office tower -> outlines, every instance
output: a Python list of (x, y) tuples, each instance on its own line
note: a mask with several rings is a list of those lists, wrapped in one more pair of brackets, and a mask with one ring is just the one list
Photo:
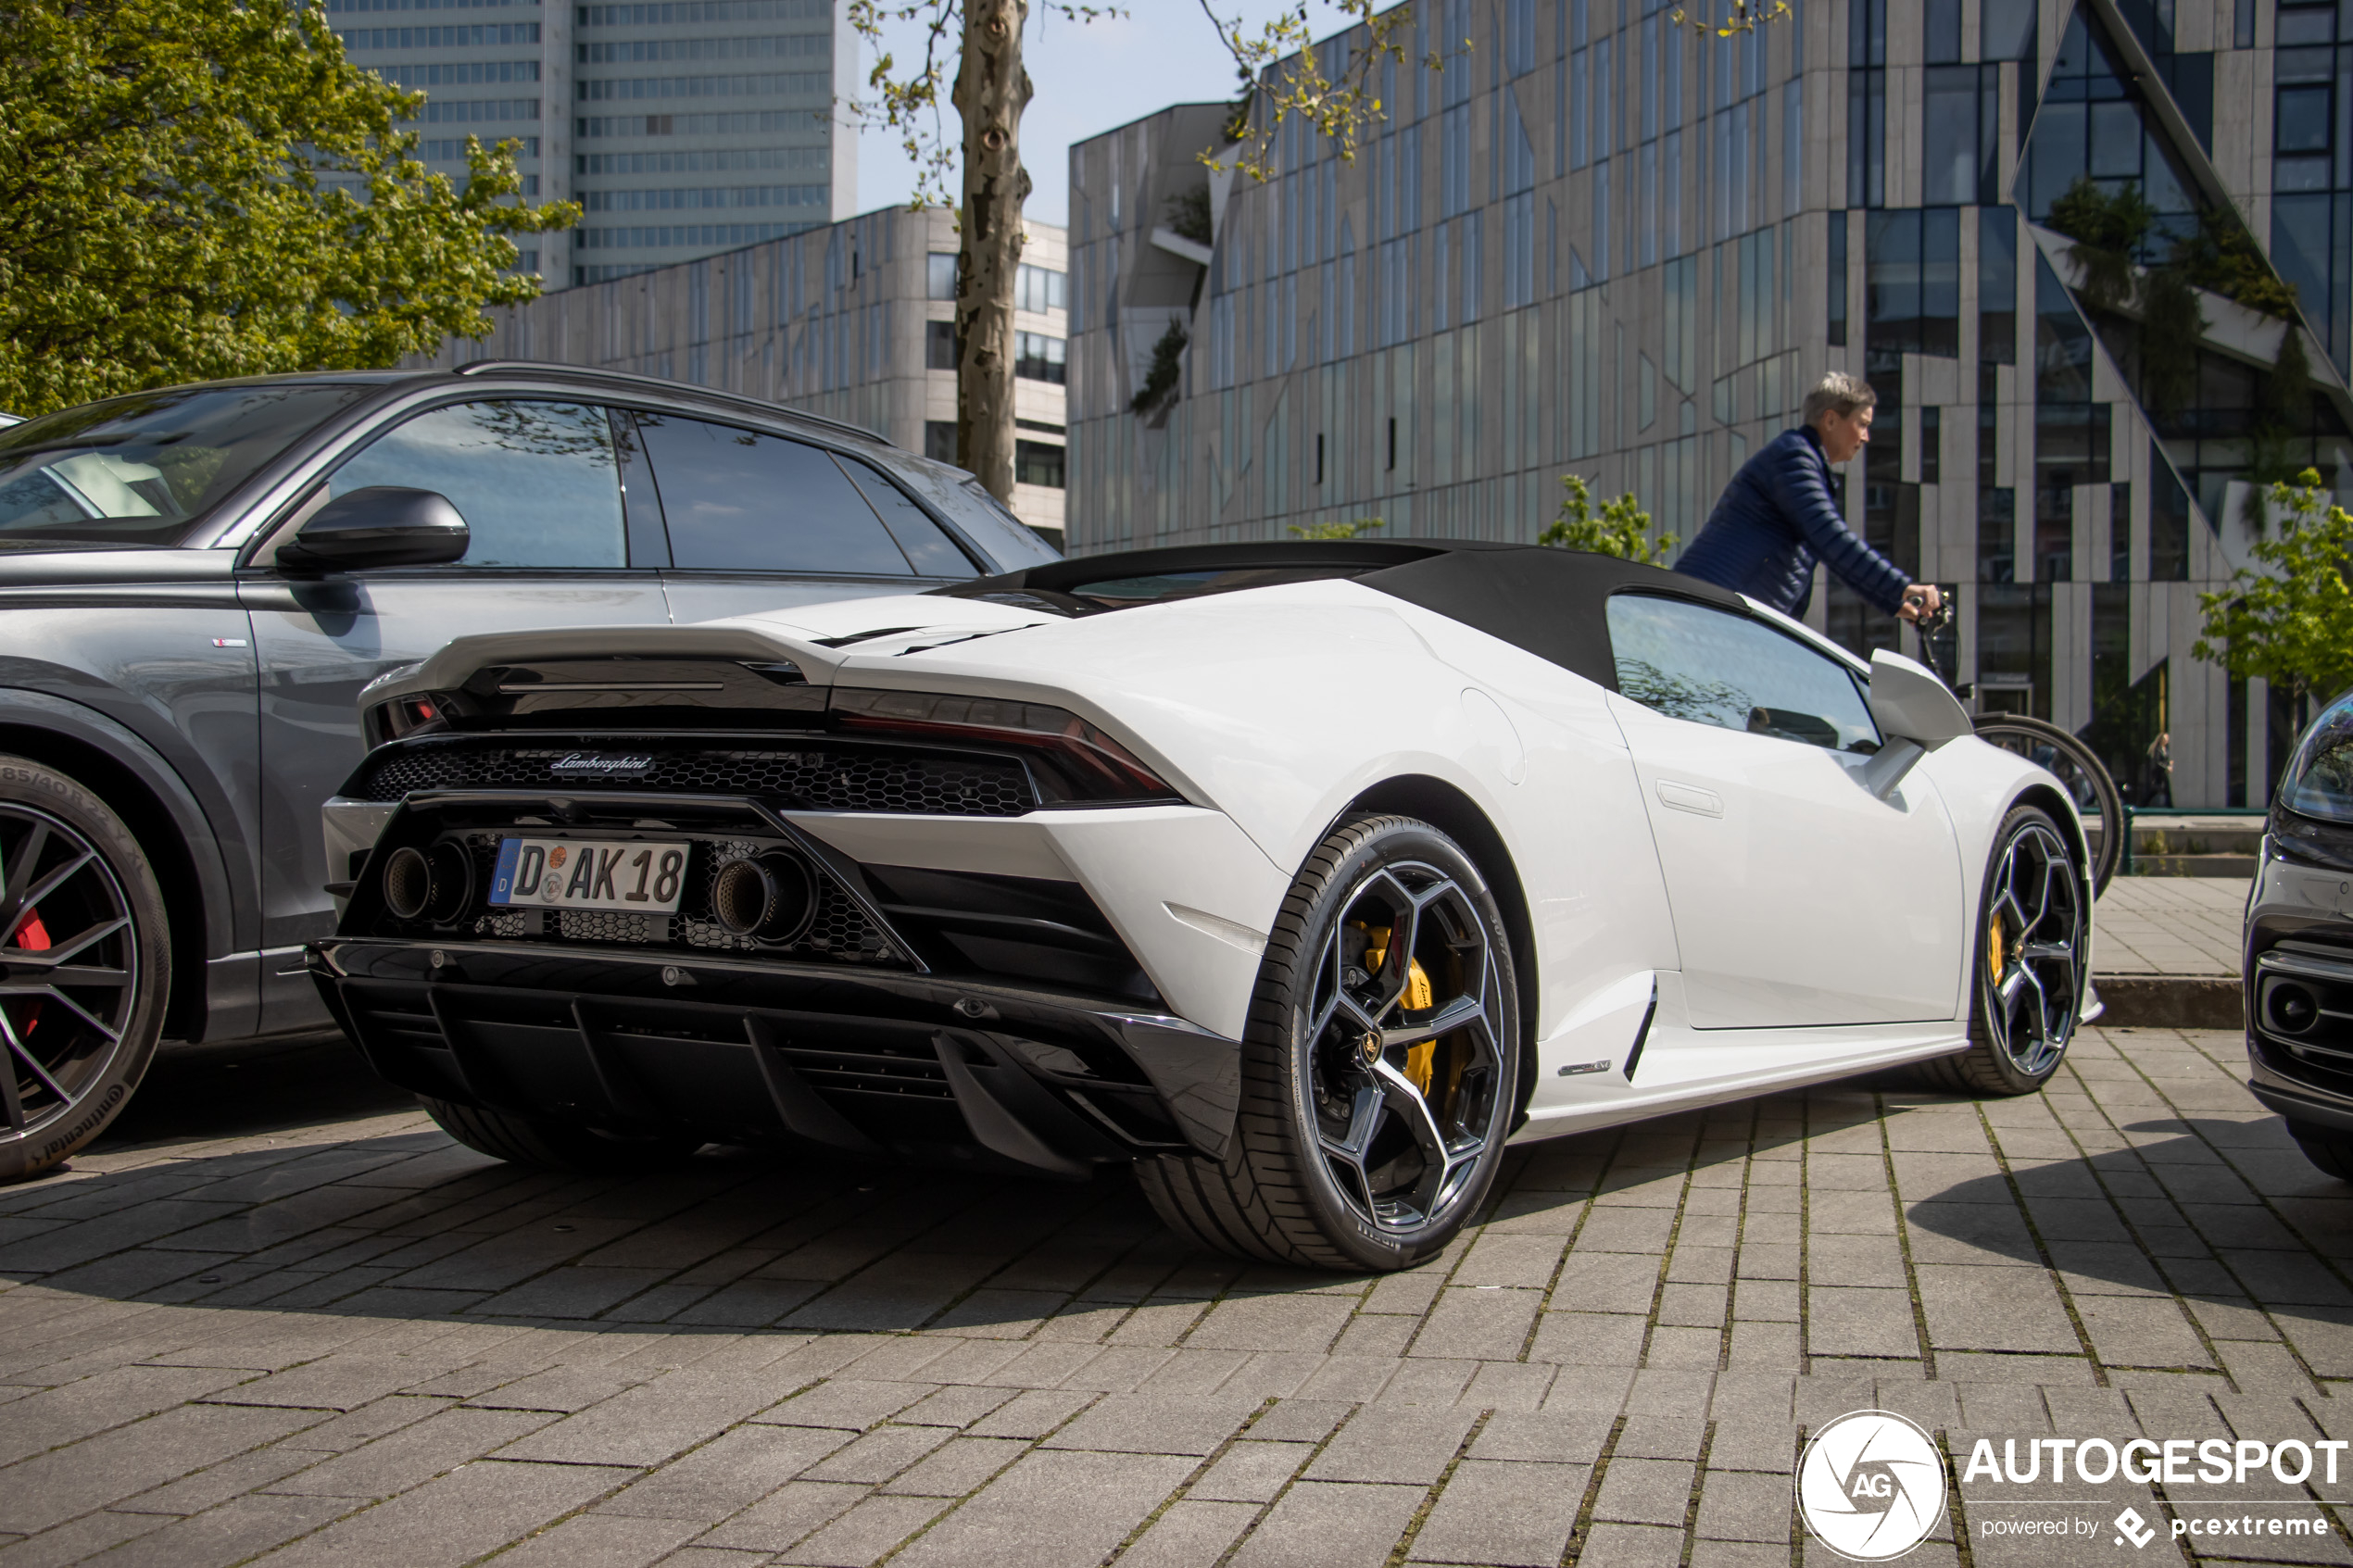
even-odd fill
[(586, 211), (576, 230), (526, 239), (521, 267), (542, 273), (549, 289), (614, 278), (824, 225), (855, 206), (855, 132), (839, 125), (835, 93), (854, 90), (857, 45), (836, 0), (661, 0), (627, 4), (543, 5), (517, 0), (329, 0), (330, 18), (351, 58), (399, 85), (429, 94), (418, 127), (429, 167), (462, 178), (465, 136), (519, 141), (526, 196), (581, 200)]
[[(2226, 583), (2261, 525), (2249, 493), (2310, 466), (2341, 495), (2353, 494), (2353, 22), (2309, 0), (1793, 0), (1793, 17), (1729, 39), (1676, 23), (1673, 0), (1423, 0), (1403, 39), (1409, 63), (1441, 54), (1442, 70), (1385, 63), (1377, 88), (1389, 111), (1352, 165), (1294, 128), (1278, 136), (1271, 182), (1207, 175), (1195, 157), (1215, 137), (1218, 105), (1174, 106), (1072, 148), (1071, 548), (1080, 551), (1214, 538), (1286, 537), (1290, 525), (1382, 518), (1381, 533), (1532, 540), (1555, 516), (1565, 472), (1638, 495), (1660, 533), (1689, 541), (1742, 460), (1794, 420), (1806, 390), (1831, 368), (1865, 373), (1881, 398), (1872, 442), (1843, 484), (1849, 523), (1909, 572), (1958, 588), (1958, 670), (1982, 707), (2035, 713), (2090, 738), (2134, 800), (2149, 795), (2148, 745), (2170, 731), (2174, 805), (2261, 805), (2298, 722), (2285, 702), (2194, 657), (2199, 595)], [(2129, 277), (2190, 276), (2196, 317), (2149, 331), (2136, 284), (2105, 287), (2065, 227), (2131, 210), (2142, 203)], [(1849, 647), (1913, 646), (1911, 633), (1824, 580), (1809, 619)], [(1132, 406), (1162, 343), (1183, 344), (1176, 395), (1139, 412)], [(2280, 360), (2284, 333), (2305, 345), (2309, 389)]]

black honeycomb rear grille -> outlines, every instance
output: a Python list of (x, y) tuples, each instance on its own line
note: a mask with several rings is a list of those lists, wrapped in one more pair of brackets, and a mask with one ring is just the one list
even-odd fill
[[(585, 793), (606, 790), (753, 797), (807, 809), (988, 817), (1018, 816), (1033, 809), (1038, 800), (1025, 769), (1016, 761), (976, 755), (924, 753), (894, 748), (832, 745), (758, 749), (605, 742), (557, 746), (444, 742), (389, 747), (365, 761), (346, 792), (354, 798), (392, 803), (420, 790), (524, 789)], [(591, 771), (557, 766), (584, 753), (601, 758), (648, 757), (651, 764), (642, 769)]]

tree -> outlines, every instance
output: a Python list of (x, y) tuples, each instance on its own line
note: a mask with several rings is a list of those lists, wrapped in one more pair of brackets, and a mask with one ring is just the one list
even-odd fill
[(2200, 595), (2203, 626), (2192, 652), (2200, 659), (2221, 664), (2236, 679), (2259, 678), (2295, 700), (2330, 696), (2353, 685), (2353, 515), (2334, 503), (2316, 470), (2307, 469), (2295, 485), (2277, 483), (2269, 497), (2281, 521), (2277, 532), (2254, 541), (2250, 550), (2264, 570), (2241, 568), (2223, 592)]
[(1673, 535), (1663, 535), (1655, 542), (1650, 537), (1651, 515), (1639, 509), (1636, 496), (1630, 491), (1604, 503), (1597, 516), (1592, 510), (1590, 486), (1580, 475), (1564, 475), (1561, 480), (1567, 493), (1555, 521), (1538, 537), (1538, 545), (1612, 556), (1651, 565), (1664, 565), (1679, 540)]
[(523, 205), (510, 144), (489, 152), (469, 138), (469, 173), (461, 188), (416, 161), (417, 136), (397, 128), (422, 102), (347, 62), (319, 0), (0, 0), (0, 406), (28, 415), (115, 393), (182, 381), (293, 370), (380, 366), (489, 329), (484, 308), (535, 297), (539, 280), (508, 271), (519, 256), (510, 235), (569, 227), (580, 210), (571, 204)]
[[(896, 132), (918, 174), (911, 207), (955, 206), (960, 233), (956, 307), (958, 351), (957, 461), (1001, 500), (1011, 500), (1014, 459), (1013, 316), (1015, 282), (1023, 246), (1022, 207), (1032, 186), (1018, 155), (1021, 120), (1034, 92), (1020, 54), (1029, 0), (850, 0), (849, 22), (876, 51), (865, 101), (851, 106), (855, 119)], [(1341, 48), (1339, 69), (1328, 72), (1314, 41), (1305, 4), (1250, 34), (1239, 20), (1224, 21), (1202, 0), (1202, 7), (1247, 82), (1226, 149), (1203, 149), (1204, 161), (1225, 157), (1244, 173), (1264, 181), (1275, 132), (1288, 117), (1303, 117), (1349, 160), (1363, 129), (1384, 113), (1370, 89), (1379, 60), (1404, 56), (1391, 35), (1411, 19), (1408, 6), (1376, 15), (1377, 0), (1327, 0), (1353, 26), (1358, 47)], [(1183, 343), (1165, 339), (1167, 369), (1155, 351), (1155, 378), (1139, 409), (1157, 408), (1176, 394), (1176, 357)], [(921, 58), (902, 68), (885, 42), (886, 28), (916, 26), (924, 38)], [(1119, 14), (1115, 7), (1071, 0), (1039, 0), (1040, 8), (1079, 23)], [(958, 115), (959, 133), (952, 140), (941, 127), (939, 109), (951, 51), (957, 59), (949, 101)], [(948, 198), (951, 178), (960, 185), (956, 202)]]
[(1289, 524), (1289, 532), (1299, 538), (1310, 540), (1348, 540), (1372, 533), (1385, 526), (1385, 520), (1378, 516), (1351, 521), (1328, 521), (1309, 524)]

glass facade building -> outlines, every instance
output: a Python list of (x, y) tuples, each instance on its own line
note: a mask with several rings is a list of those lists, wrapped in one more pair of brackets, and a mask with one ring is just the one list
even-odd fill
[[(483, 358), (553, 361), (661, 377), (748, 395), (863, 426), (908, 449), (954, 461), (956, 415), (954, 299), (958, 239), (953, 213), (893, 207), (722, 254), (547, 294), (527, 304), (493, 312), (493, 332), (482, 340), (451, 340), (432, 363), (450, 366)], [(1015, 285), (1015, 515), (1059, 546), (1063, 543), (1068, 316), (1065, 230), (1030, 220)]]
[[(1793, 18), (1726, 41), (1674, 23), (1672, 0), (1423, 0), (1402, 40), (1410, 59), (1442, 56), (1442, 70), (1382, 66), (1386, 118), (1352, 163), (1286, 126), (1266, 183), (1204, 171), (1224, 106), (1176, 106), (1073, 147), (1069, 499), (1074, 550), (1286, 535), (1290, 527), (1378, 518), (1382, 533), (1532, 540), (1554, 517), (1566, 472), (1639, 497), (1659, 533), (1688, 541), (1741, 461), (1795, 420), (1806, 388), (1832, 368), (1865, 374), (1881, 396), (1871, 445), (1844, 473), (1848, 521), (1906, 571), (1956, 591), (1958, 671), (1982, 708), (2032, 712), (2087, 736), (2140, 804), (2260, 805), (2296, 719), (2262, 689), (2195, 659), (2199, 598), (2249, 561), (2263, 483), (2315, 466), (2340, 495), (2353, 494), (2353, 0), (1793, 0)], [(1913, 647), (1911, 632), (1820, 580), (1807, 616), (1851, 648)], [(1183, 344), (1176, 395), (1135, 407), (1157, 345)], [(1171, 225), (1205, 204), (1210, 231), (1188, 241)], [(2171, 734), (2170, 780), (2149, 762), (2158, 734)]]
[(526, 196), (581, 201), (586, 211), (576, 229), (528, 238), (521, 268), (540, 272), (550, 288), (610, 280), (828, 224), (853, 209), (856, 132), (834, 123), (837, 85), (855, 81), (855, 36), (842, 17), (846, 0), (664, 0), (623, 4), (542, 4), (537, 0), (327, 0), (330, 19), (350, 58), (396, 84), (429, 94), (416, 127), (427, 166), (462, 181), (466, 135), (519, 142)]

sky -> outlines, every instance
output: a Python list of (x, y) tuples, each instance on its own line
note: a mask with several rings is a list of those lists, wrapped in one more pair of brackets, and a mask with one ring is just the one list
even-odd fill
[[(1026, 216), (1058, 226), (1068, 222), (1068, 150), (1071, 144), (1156, 111), (1171, 103), (1230, 99), (1237, 82), (1233, 64), (1198, 0), (1125, 0), (1122, 17), (1080, 24), (1051, 13), (1033, 0), (1024, 56), (1035, 91), (1021, 129), (1023, 160), (1034, 182)], [(915, 172), (892, 134), (877, 129), (860, 133), (857, 211), (869, 211), (910, 197)], [(1284, 7), (1263, 0), (1214, 0), (1221, 18), (1242, 17), (1252, 32)], [(907, 27), (886, 33), (900, 69), (920, 56), (921, 31)], [(1342, 18), (1326, 0), (1315, 0), (1310, 10), (1318, 38), (1339, 31)], [(875, 61), (872, 49), (861, 48), (859, 88)], [(952, 139), (957, 128), (943, 88), (943, 127)]]

